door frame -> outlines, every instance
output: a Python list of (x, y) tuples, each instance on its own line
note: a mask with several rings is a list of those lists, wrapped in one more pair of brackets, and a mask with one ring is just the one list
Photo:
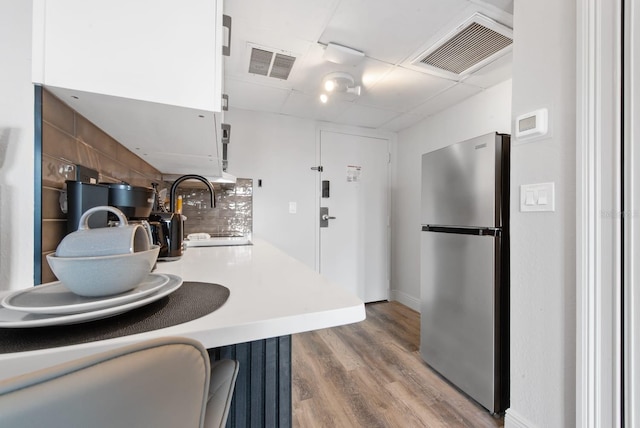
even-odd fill
[(622, 179), (622, 56), (621, 45), (623, 0), (608, 2), (600, 0), (577, 0), (577, 41), (576, 180), (576, 427), (620, 427), (623, 420), (623, 356), (622, 293), (624, 289), (622, 267)]
[(624, 298), (623, 306), (624, 348), (624, 416), (626, 425), (631, 427), (640, 426), (640, 292), (639, 288), (640, 268), (637, 262), (640, 251), (640, 185), (638, 181), (640, 174), (640, 151), (637, 146), (640, 139), (640, 44), (638, 40), (640, 29), (640, 8), (636, 2), (624, 0), (624, 71), (623, 80), (625, 96), (623, 118), (624, 123), (623, 134), (624, 159), (623, 172), (624, 201), (623, 224), (625, 240), (624, 245), (624, 259), (623, 276)]
[[(316, 130), (316, 166), (321, 165), (321, 132), (331, 132), (338, 133), (360, 137), (383, 139), (387, 140), (387, 146), (390, 157), (390, 161), (387, 165), (387, 234), (388, 246), (386, 250), (387, 271), (389, 288), (389, 299), (391, 295), (391, 227), (392, 221), (391, 217), (392, 191), (391, 193), (393, 178), (397, 136), (393, 133), (349, 126), (344, 126), (328, 123), (321, 123)], [(319, 212), (321, 204), (321, 174), (317, 172), (315, 182), (315, 209), (316, 217), (314, 218), (315, 242), (315, 270), (320, 273), (320, 260), (321, 254), (320, 247), (321, 243), (320, 241)]]

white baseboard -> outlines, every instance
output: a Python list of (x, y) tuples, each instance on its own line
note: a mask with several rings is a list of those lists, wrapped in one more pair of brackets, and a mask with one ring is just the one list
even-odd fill
[(504, 428), (537, 428), (537, 426), (515, 411), (511, 409), (507, 409), (506, 412), (504, 422)]
[(391, 290), (390, 295), (391, 300), (397, 301), (414, 310), (420, 313), (420, 300), (403, 292), (396, 290)]

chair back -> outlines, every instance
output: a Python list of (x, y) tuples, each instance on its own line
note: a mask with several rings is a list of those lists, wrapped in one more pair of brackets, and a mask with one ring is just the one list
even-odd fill
[(90, 356), (0, 382), (0, 426), (16, 428), (44, 427), (51, 428), (85, 427), (98, 428), (129, 427), (180, 428), (203, 427), (209, 392), (210, 364), (207, 352), (199, 342), (184, 338), (160, 338)]

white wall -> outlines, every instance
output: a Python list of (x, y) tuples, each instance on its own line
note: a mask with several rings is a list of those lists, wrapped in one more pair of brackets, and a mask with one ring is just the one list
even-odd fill
[(459, 104), (437, 114), (398, 134), (396, 172), (395, 182), (392, 189), (392, 249), (391, 278), (392, 298), (401, 302), (419, 311), (420, 287), (420, 202), (421, 180), (421, 154), (461, 141), (491, 132), (510, 133), (511, 103), (511, 81), (506, 81), (480, 93)]
[(0, 244), (0, 290), (24, 288), (33, 285), (33, 275), (34, 149), (33, 128), (34, 90), (31, 81), (31, 20), (32, 2), (23, 0), (0, 0), (0, 56), (2, 64), (0, 71)]
[[(231, 109), (225, 115), (225, 122), (231, 124), (231, 142), (229, 146), (229, 173), (240, 177), (253, 179), (253, 228), (254, 234), (267, 240), (287, 253), (310, 266), (315, 267), (315, 227), (316, 173), (309, 168), (316, 164), (316, 122), (282, 115), (263, 113), (237, 109)], [(289, 214), (289, 202), (297, 202), (297, 214)], [(262, 179), (262, 187), (258, 187), (258, 179)]]
[(555, 212), (535, 213), (521, 213), (514, 203), (511, 210), (511, 407), (507, 412), (505, 427), (575, 427), (575, 267), (575, 206), (575, 166), (576, 46), (575, 1), (540, 0), (533, 2), (515, 2), (514, 22), (513, 103), (513, 117), (543, 107), (549, 108), (550, 137), (524, 144), (512, 145), (512, 200), (519, 200), (519, 186), (528, 183), (555, 182)]

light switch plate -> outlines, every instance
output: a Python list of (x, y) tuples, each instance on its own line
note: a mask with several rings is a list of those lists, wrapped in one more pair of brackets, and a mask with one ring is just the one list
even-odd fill
[(520, 186), (520, 212), (534, 212), (555, 211), (555, 184), (552, 182), (548, 183), (526, 184)]
[(289, 202), (289, 213), (292, 214), (296, 214), (297, 212), (297, 203), (295, 202)]

